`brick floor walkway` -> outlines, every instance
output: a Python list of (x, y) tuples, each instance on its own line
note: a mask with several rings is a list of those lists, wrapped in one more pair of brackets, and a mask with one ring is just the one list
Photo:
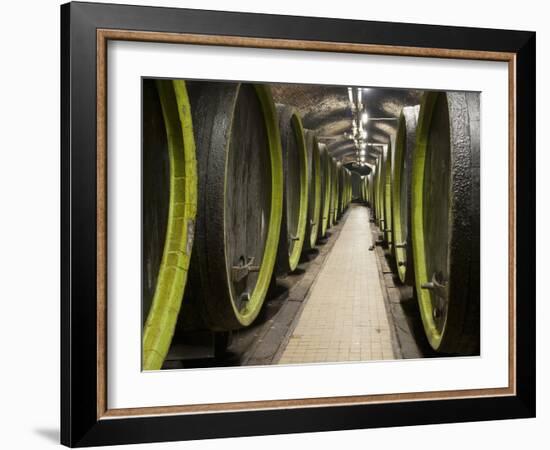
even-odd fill
[(278, 363), (281, 364), (394, 359), (391, 340), (391, 335), (380, 284), (375, 252), (367, 251), (372, 242), (367, 208), (353, 204), (351, 210), (336, 242), (311, 290), (297, 325)]

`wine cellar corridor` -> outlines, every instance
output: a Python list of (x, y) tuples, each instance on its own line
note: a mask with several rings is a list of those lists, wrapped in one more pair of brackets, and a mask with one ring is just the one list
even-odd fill
[(142, 368), (148, 370), (354, 362), (480, 355), (480, 93), (371, 87), (143, 79), (142, 126)]
[(341, 231), (317, 278), (312, 287), (299, 320), (278, 363), (378, 360), (395, 358), (393, 348), (389, 322), (384, 302), (375, 253), (367, 250), (372, 246), (372, 236), (369, 228), (363, 225), (369, 221), (367, 207), (353, 206), (346, 218)]

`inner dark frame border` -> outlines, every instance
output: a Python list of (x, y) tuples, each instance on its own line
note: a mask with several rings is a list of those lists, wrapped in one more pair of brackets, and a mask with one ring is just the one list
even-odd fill
[[(536, 35), (531, 32), (273, 15), (88, 3), (70, 3), (61, 6), (61, 443), (70, 446), (84, 446), (302, 432), (533, 417), (535, 413), (535, 171), (535, 57)], [(510, 319), (509, 387), (501, 389), (436, 392), (204, 405), (137, 408), (129, 410), (108, 410), (106, 403), (106, 311), (105, 307), (106, 267), (106, 44), (108, 40), (124, 40), (394, 55), (507, 61), (509, 70), (509, 236), (510, 276), (509, 293)]]

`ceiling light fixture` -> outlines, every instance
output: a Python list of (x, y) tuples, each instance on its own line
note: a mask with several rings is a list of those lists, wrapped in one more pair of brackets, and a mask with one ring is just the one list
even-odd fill
[(348, 87), (348, 94), (350, 105), (352, 112), (354, 111), (355, 107), (354, 97), (353, 93), (353, 89), (352, 87)]

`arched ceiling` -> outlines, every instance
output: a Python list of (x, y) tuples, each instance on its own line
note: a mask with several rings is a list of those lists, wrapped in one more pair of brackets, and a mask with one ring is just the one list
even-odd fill
[[(347, 86), (306, 85), (302, 84), (271, 84), (274, 101), (294, 107), (300, 114), (305, 128), (316, 131), (319, 139), (326, 144), (331, 155), (349, 167), (356, 159), (356, 148), (352, 140), (346, 137), (352, 130), (352, 112), (349, 100)], [(406, 106), (413, 106), (420, 103), (422, 91), (416, 90), (379, 88), (363, 89), (362, 101), (369, 118), (366, 128), (368, 135), (368, 142), (372, 144), (386, 144), (390, 142), (390, 136), (396, 132), (398, 119), (402, 108)], [(378, 145), (368, 145), (366, 163), (372, 163), (380, 150)]]

